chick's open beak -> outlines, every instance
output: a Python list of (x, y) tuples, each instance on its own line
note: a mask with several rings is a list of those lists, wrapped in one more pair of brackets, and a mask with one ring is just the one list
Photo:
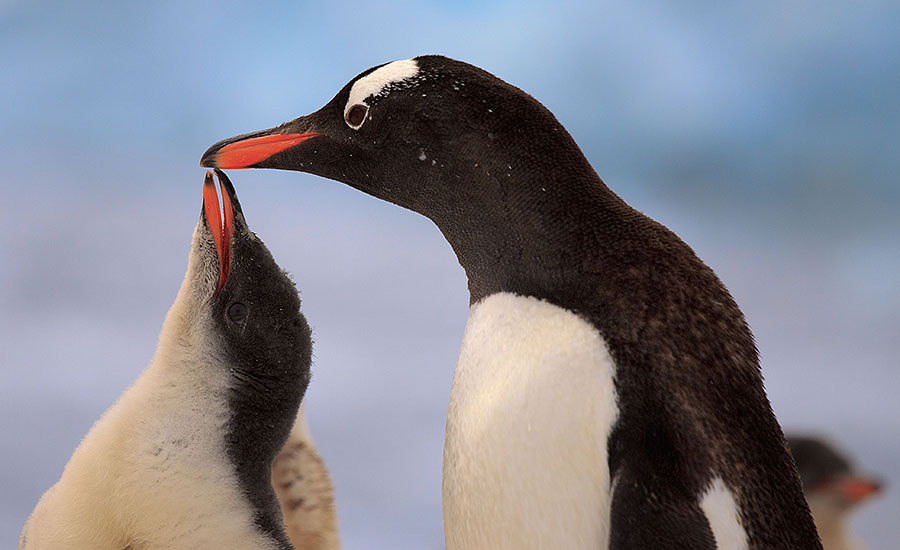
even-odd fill
[(204, 215), (214, 241), (219, 262), (219, 279), (217, 291), (221, 291), (227, 280), (231, 265), (231, 245), (234, 228), (234, 213), (231, 199), (220, 178), (218, 187), (222, 197), (222, 203), (220, 207), (217, 191), (212, 172), (207, 171), (205, 177), (203, 188), (203, 207)]

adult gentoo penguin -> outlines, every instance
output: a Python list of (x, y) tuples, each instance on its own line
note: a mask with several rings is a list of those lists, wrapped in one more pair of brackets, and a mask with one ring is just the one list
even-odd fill
[(477, 67), (440, 56), (424, 56), (374, 67), (353, 78), (323, 109), (273, 128), (220, 141), (202, 156), (204, 167), (297, 169), (330, 178), (427, 216), (441, 229), (467, 273), (471, 308), (451, 391), (444, 452), (443, 493), (445, 538), (449, 550), (484, 548), (648, 549), (675, 548), (786, 549), (821, 548), (789, 453), (764, 392), (755, 344), (740, 310), (715, 274), (674, 233), (630, 207), (606, 186), (562, 125), (534, 98)]
[(857, 550), (861, 548), (850, 531), (849, 523), (852, 515), (863, 504), (882, 491), (881, 481), (858, 471), (849, 459), (822, 438), (796, 434), (787, 434), (787, 440), (797, 466), (808, 502), (825, 550)]
[(220, 172), (221, 207), (211, 173), (206, 172), (201, 218), (194, 232), (186, 277), (163, 325), (156, 354), (141, 376), (93, 426), (66, 466), (60, 480), (44, 494), (22, 531), (19, 550), (68, 549), (129, 550), (198, 549), (290, 549), (278, 502), (271, 483), (272, 462), (287, 438), (310, 377), (311, 338), (294, 284), (247, 225), (230, 181)]

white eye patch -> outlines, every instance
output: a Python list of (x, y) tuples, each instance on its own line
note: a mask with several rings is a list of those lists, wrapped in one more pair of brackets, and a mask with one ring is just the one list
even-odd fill
[[(378, 96), (387, 92), (392, 85), (411, 79), (417, 76), (419, 72), (418, 62), (413, 59), (408, 59), (388, 63), (356, 81), (351, 88), (344, 110), (344, 119), (348, 121), (348, 114), (353, 107), (359, 105), (370, 107), (364, 100), (371, 96)], [(350, 125), (355, 129), (362, 125), (362, 120), (358, 125)]]

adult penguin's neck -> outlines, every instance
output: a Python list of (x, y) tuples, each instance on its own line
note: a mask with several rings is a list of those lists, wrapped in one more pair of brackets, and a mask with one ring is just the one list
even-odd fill
[(632, 209), (608, 188), (585, 160), (571, 165), (545, 165), (510, 168), (501, 161), (489, 162), (484, 174), (471, 174), (475, 181), (468, 187), (463, 187), (446, 207), (430, 209), (432, 218), (450, 244), (467, 275), (471, 304), (497, 292), (510, 292), (542, 298), (564, 305), (577, 302), (584, 289), (578, 282), (578, 278), (591, 279), (607, 268), (614, 248), (622, 245), (622, 227), (631, 219), (644, 217)]

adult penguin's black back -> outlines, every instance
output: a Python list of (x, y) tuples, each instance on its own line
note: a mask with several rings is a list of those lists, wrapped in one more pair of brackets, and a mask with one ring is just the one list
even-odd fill
[(706, 548), (821, 548), (781, 431), (765, 395), (754, 341), (741, 312), (716, 275), (671, 231), (630, 207), (607, 187), (554, 116), (531, 96), (476, 67), (439, 56), (425, 56), (375, 67), (354, 78), (321, 110), (268, 130), (238, 136), (215, 144), (205, 153), (201, 164), (226, 168), (256, 167), (301, 170), (341, 181), (367, 193), (417, 211), (435, 221), (452, 246), (469, 278), (471, 309), (450, 400), (444, 458), (444, 520), (448, 548), (608, 548), (619, 549)]

